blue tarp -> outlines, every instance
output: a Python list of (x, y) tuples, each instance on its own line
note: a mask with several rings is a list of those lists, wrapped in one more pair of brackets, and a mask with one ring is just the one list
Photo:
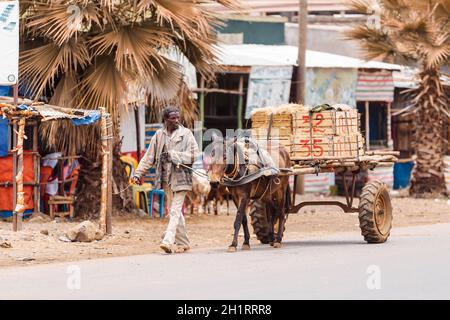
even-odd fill
[(91, 124), (97, 122), (101, 117), (100, 112), (94, 111), (87, 116), (83, 118), (79, 119), (71, 119), (72, 123), (76, 126), (85, 125)]
[(0, 96), (10, 96), (11, 91), (11, 87), (7, 86), (0, 86)]
[(8, 127), (9, 127), (8, 123), (9, 123), (7, 119), (0, 118), (0, 157), (4, 157), (8, 155), (9, 148), (8, 137)]
[[(11, 211), (0, 211), (0, 219), (5, 219), (9, 218), (13, 216), (13, 212)], [(33, 213), (33, 209), (27, 209), (29, 210), (25, 210), (23, 214), (23, 218), (27, 219), (27, 218), (31, 217), (32, 213)]]

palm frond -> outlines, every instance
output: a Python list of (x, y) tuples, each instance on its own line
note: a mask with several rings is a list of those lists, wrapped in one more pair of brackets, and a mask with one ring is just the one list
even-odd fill
[(368, 14), (370, 13), (372, 1), (368, 0), (354, 0), (350, 2), (350, 6), (352, 10), (358, 13), (363, 14)]
[(163, 101), (170, 101), (174, 100), (177, 96), (180, 87), (182, 83), (182, 75), (180, 70), (180, 66), (176, 63), (162, 56), (159, 58), (163, 59), (164, 63), (152, 76), (145, 79), (141, 84), (148, 94), (150, 104), (160, 104), (165, 102)]
[(113, 120), (117, 120), (118, 112), (118, 107), (126, 105), (126, 99), (128, 90), (127, 83), (127, 78), (131, 76), (119, 71), (112, 56), (101, 56), (96, 59), (96, 62), (87, 71), (85, 75), (80, 82), (79, 88), (81, 96), (80, 103), (80, 108), (91, 109), (97, 109), (100, 107), (105, 107), (110, 114), (113, 115)]
[(53, 93), (49, 103), (52, 105), (58, 106), (66, 108), (73, 108), (78, 106), (79, 95), (78, 90), (78, 82), (75, 75), (68, 74), (63, 76), (60, 80)]
[(23, 78), (27, 79), (28, 94), (35, 96), (41, 96), (48, 85), (54, 88), (55, 84), (55, 79), (58, 75), (63, 73), (74, 74), (86, 67), (90, 61), (90, 55), (85, 43), (81, 41), (70, 41), (60, 46), (51, 42), (41, 46), (27, 50), (21, 52), (20, 59), (20, 70)]
[(104, 33), (93, 38), (90, 42), (94, 51), (94, 56), (114, 54), (115, 58), (116, 66), (120, 71), (134, 69), (144, 76), (150, 76), (159, 68), (161, 68), (164, 62), (156, 48), (164, 47), (168, 47), (171, 43), (169, 39), (169, 33), (161, 28), (147, 28), (136, 25), (132, 26), (124, 26), (117, 30)]

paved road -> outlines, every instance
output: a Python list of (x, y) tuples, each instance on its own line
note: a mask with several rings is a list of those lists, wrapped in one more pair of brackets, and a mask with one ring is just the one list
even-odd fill
[(369, 245), (364, 243), (360, 235), (355, 233), (346, 233), (287, 242), (281, 250), (255, 244), (251, 251), (239, 251), (235, 253), (226, 253), (224, 248), (205, 250), (195, 250), (188, 254), (167, 255), (158, 254), (26, 267), (2, 269), (0, 273), (0, 299), (197, 299), (450, 299), (450, 224), (433, 225), (394, 229), (388, 242), (380, 245)]

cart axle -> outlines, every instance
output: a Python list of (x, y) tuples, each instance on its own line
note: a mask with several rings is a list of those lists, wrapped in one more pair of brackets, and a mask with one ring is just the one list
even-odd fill
[(301, 208), (307, 206), (325, 206), (334, 205), (339, 207), (346, 213), (358, 212), (360, 210), (357, 208), (355, 208), (338, 201), (306, 201), (301, 203), (290, 208), (289, 213), (298, 213)]

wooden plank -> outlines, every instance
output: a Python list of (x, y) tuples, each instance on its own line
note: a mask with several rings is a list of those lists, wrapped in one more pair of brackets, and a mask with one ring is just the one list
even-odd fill
[(101, 131), (102, 153), (102, 164), (101, 187), (101, 202), (99, 220), (99, 229), (106, 233), (106, 222), (108, 189), (107, 187), (108, 173), (108, 153), (109, 155), (107, 140), (107, 123), (105, 111), (105, 108), (101, 107)]
[(367, 101), (365, 101), (365, 126), (366, 144), (366, 150), (370, 150), (370, 137), (369, 120), (369, 102)]
[(363, 149), (363, 140), (361, 135), (353, 135), (351, 136), (325, 136), (321, 138), (311, 138), (307, 136), (295, 136), (293, 141), (292, 152), (292, 157), (315, 157), (313, 158), (332, 157), (359, 156), (364, 154)]
[(240, 95), (238, 96), (244, 95), (244, 93), (239, 91), (233, 90), (229, 90), (210, 88), (209, 89), (203, 88), (196, 88), (198, 89), (194, 89), (191, 91), (198, 93), (219, 93), (235, 95)]
[[(285, 136), (287, 137), (291, 136), (293, 132), (292, 132), (291, 128), (272, 127), (271, 129), (270, 136), (275, 137)], [(267, 136), (268, 131), (268, 127), (264, 128), (255, 128), (251, 129), (251, 135), (254, 136)]]
[(39, 186), (40, 180), (40, 157), (38, 153), (38, 131), (37, 122), (33, 122), (33, 155), (34, 177), (34, 214), (39, 214), (40, 212), (40, 184)]
[(13, 231), (18, 231), (22, 230), (23, 213), (25, 210), (25, 200), (23, 186), (23, 142), (25, 135), (25, 128), (26, 122), (25, 118), (20, 118), (19, 122), (18, 133), (17, 148), (16, 146), (17, 154), (17, 173), (14, 178), (17, 184), (17, 190), (16, 195), (17, 199), (16, 204), (14, 208), (13, 215)]
[[(15, 176), (16, 178), (17, 172), (17, 149), (16, 151), (17, 143), (17, 123), (14, 119), (12, 126), (12, 132), (11, 132), (13, 139), (12, 145), (13, 161), (13, 208), (15, 208), (17, 203), (17, 182)], [(17, 216), (13, 214), (13, 231), (17, 231)]]
[(106, 223), (106, 234), (111, 235), (112, 233), (112, 212), (113, 208), (112, 199), (112, 182), (113, 176), (112, 178), (113, 168), (113, 149), (114, 145), (113, 132), (113, 128), (112, 119), (109, 117), (107, 120), (107, 132), (108, 138), (107, 142), (108, 148), (108, 161), (107, 186), (107, 190), (108, 198), (107, 196)]
[(238, 98), (237, 120), (237, 129), (242, 129), (242, 123), (243, 103), (244, 87), (243, 89), (244, 83), (244, 76), (242, 75), (240, 75), (239, 82), (239, 92), (240, 94)]

